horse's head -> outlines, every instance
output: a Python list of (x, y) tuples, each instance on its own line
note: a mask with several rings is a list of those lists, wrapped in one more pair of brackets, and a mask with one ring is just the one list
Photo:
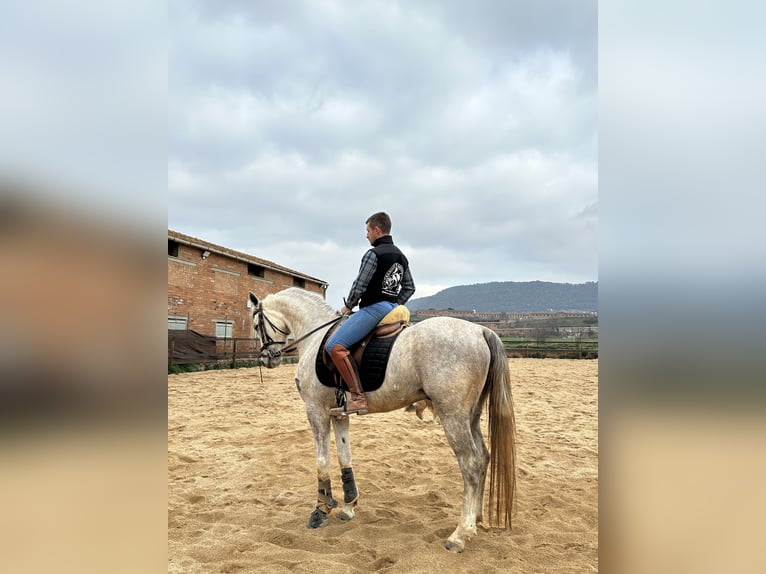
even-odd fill
[(275, 368), (281, 364), (282, 350), (286, 343), (289, 332), (279, 313), (271, 311), (268, 315), (264, 308), (264, 303), (269, 297), (260, 302), (256, 295), (251, 292), (249, 294), (248, 306), (253, 309), (253, 327), (255, 335), (261, 342), (261, 351), (259, 362), (268, 368)]

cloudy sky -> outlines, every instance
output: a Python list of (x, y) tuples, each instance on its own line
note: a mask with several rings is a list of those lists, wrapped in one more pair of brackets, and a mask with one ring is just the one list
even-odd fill
[(339, 308), (367, 247), (364, 222), (373, 212), (386, 211), (392, 216), (394, 241), (407, 253), (418, 290), (415, 297), (430, 295), (449, 286), (494, 281), (544, 280), (576, 283), (597, 280), (598, 140), (597, 127), (597, 13), (595, 1), (363, 1), (170, 1), (168, 16), (168, 228), (282, 264), (329, 282), (328, 301)]

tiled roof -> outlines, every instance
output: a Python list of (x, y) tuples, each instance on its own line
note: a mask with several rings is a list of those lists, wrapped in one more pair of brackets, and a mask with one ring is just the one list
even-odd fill
[(205, 249), (240, 260), (274, 270), (282, 272), (289, 275), (305, 279), (320, 284), (328, 284), (325, 281), (260, 258), (222, 246), (169, 229), (168, 232), (168, 238), (185, 244)]

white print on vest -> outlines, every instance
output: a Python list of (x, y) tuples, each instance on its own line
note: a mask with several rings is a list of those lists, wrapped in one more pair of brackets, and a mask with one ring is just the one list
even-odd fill
[(402, 265), (398, 263), (394, 263), (389, 269), (384, 276), (382, 283), (382, 290), (383, 294), (393, 296), (399, 295), (398, 294), (403, 277), (404, 269)]

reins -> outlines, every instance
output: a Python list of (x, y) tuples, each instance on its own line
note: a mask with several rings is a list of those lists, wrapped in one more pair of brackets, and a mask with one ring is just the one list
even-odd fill
[(304, 340), (311, 335), (315, 333), (323, 328), (331, 325), (338, 322), (344, 318), (344, 316), (339, 316), (317, 327), (293, 342), (286, 346), (281, 349), (280, 353), (285, 353), (291, 351), (300, 342)]

